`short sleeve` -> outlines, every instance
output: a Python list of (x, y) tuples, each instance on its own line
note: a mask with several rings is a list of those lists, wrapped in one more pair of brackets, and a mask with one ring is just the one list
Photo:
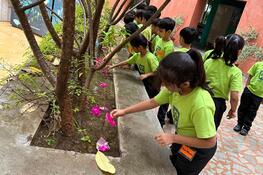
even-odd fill
[(230, 86), (230, 91), (236, 91), (241, 92), (243, 88), (243, 81), (242, 72), (239, 70), (237, 70), (233, 75), (231, 79)]
[(249, 75), (254, 76), (256, 72), (257, 66), (257, 64), (253, 65), (249, 70), (248, 73)]
[(215, 136), (216, 134), (216, 130), (214, 120), (214, 109), (210, 107), (206, 106), (205, 106), (203, 107), (202, 107), (193, 112), (192, 117), (193, 124), (195, 129), (197, 138), (210, 138)]
[(156, 57), (152, 57), (148, 59), (148, 61), (150, 64), (150, 68), (151, 72), (157, 71), (156, 70), (157, 68), (159, 63), (158, 62), (157, 58)]
[(160, 105), (169, 103), (169, 98), (171, 94), (172, 96), (172, 94), (168, 89), (165, 88), (161, 89), (161, 90), (158, 95), (154, 97), (154, 100)]
[(137, 53), (133, 55), (129, 58), (127, 63), (130, 64), (135, 64), (138, 58), (139, 54)]

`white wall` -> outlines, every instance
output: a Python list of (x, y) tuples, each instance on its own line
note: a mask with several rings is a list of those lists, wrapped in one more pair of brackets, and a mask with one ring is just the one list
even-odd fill
[(0, 21), (10, 21), (11, 13), (11, 8), (12, 6), (9, 0), (0, 0)]

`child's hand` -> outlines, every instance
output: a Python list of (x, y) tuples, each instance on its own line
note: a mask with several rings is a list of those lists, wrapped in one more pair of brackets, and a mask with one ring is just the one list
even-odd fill
[(166, 146), (171, 144), (175, 142), (174, 141), (175, 134), (171, 134), (163, 133), (165, 134), (160, 134), (155, 136), (155, 140), (162, 146)]
[(114, 68), (114, 65), (107, 65), (106, 68), (109, 69), (109, 70)]
[(148, 77), (147, 74), (141, 74), (140, 76), (140, 80), (143, 80), (147, 78)]
[(110, 112), (112, 113), (110, 113), (113, 118), (117, 118), (125, 115), (125, 113), (126, 115), (125, 110), (121, 109), (116, 109), (112, 111)]
[(228, 119), (231, 119), (236, 117), (236, 113), (230, 109), (227, 116)]

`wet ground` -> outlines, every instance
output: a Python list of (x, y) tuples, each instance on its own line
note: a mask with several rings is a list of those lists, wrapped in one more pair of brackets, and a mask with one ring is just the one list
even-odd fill
[[(26, 61), (26, 59), (23, 55), (28, 47), (29, 47), (29, 45), (24, 34), (22, 30), (11, 26), (12, 25), (8, 22), (0, 22), (0, 80), (8, 75), (8, 71), (4, 69), (7, 68), (13, 67)], [(36, 37), (38, 41), (40, 41), (40, 37)]]

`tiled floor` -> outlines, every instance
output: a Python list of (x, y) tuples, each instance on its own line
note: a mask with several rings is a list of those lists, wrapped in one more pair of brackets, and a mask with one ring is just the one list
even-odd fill
[[(238, 133), (233, 131), (237, 118), (229, 120), (224, 117), (218, 130), (218, 135), (217, 133), (218, 141), (218, 148), (216, 153), (212, 160), (208, 164), (202, 172), (201, 175), (212, 175), (216, 174), (229, 175), (258, 175), (263, 174), (263, 104), (259, 108), (256, 118), (250, 131), (248, 135), (244, 137)], [(164, 128), (166, 132), (170, 132), (174, 130), (171, 125)]]

